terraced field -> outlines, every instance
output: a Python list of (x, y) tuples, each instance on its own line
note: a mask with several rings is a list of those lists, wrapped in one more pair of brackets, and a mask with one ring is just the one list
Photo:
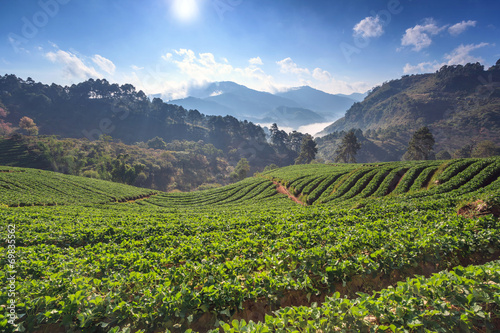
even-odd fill
[(302, 201), (308, 204), (335, 204), (356, 201), (370, 197), (384, 197), (389, 196), (398, 200), (427, 197), (434, 198), (457, 194), (463, 195), (482, 189), (487, 190), (498, 186), (500, 174), (500, 158), (491, 158), (489, 159), (466, 159), (446, 161), (401, 162), (360, 165), (332, 165), (294, 166), (264, 173), (260, 177), (280, 183)]
[(120, 202), (148, 197), (157, 192), (147, 189), (142, 189), (131, 186), (93, 179), (66, 175), (41, 170), (21, 168), (5, 167), (0, 167), (0, 205), (20, 207), (21, 206), (51, 206), (69, 204), (95, 204), (111, 202)]
[[(500, 194), (500, 162), (499, 158), (443, 161), (385, 163), (374, 165), (308, 165), (277, 169), (226, 187), (192, 193), (155, 193), (123, 185), (26, 169), (2, 168), (0, 175), (0, 219), (4, 232), (0, 242), (1, 259), (0, 328), (2, 332), (24, 331), (31, 332), (272, 332), (450, 332), (455, 331), (492, 332), (500, 329), (500, 221), (496, 215)], [(308, 206), (299, 205), (277, 191), (275, 183), (281, 184)], [(15, 304), (15, 320), (10, 322), (8, 304)], [(15, 292), (11, 290), (10, 271), (15, 268)], [(6, 254), (15, 244), (14, 261)], [(466, 214), (456, 214), (460, 207)], [(141, 200), (128, 200), (144, 196)]]

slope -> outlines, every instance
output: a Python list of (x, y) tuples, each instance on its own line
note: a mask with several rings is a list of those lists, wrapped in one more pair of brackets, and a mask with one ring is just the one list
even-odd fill
[(0, 167), (0, 206), (12, 206), (16, 207), (29, 206), (46, 206), (76, 204), (95, 204), (115, 202), (122, 202), (144, 198), (156, 193), (155, 191), (148, 190), (122, 184), (99, 180), (75, 176), (65, 175), (53, 172), (26, 168), (4, 167)]
[(382, 135), (385, 131), (393, 137), (401, 137), (407, 140), (411, 132), (422, 126), (429, 126), (436, 138), (438, 147), (444, 147), (448, 149), (458, 149), (474, 140), (487, 139), (500, 143), (500, 66), (494, 66), (487, 71), (479, 64), (468, 64), (464, 66), (445, 66), (434, 74), (429, 74), (405, 76), (398, 80), (393, 80), (373, 89), (363, 102), (354, 104), (347, 112), (345, 116), (326, 128), (322, 134), (358, 128), (364, 131), (370, 130)]
[(275, 95), (290, 99), (296, 102), (303, 107), (317, 112), (329, 119), (336, 119), (343, 116), (345, 113), (357, 100), (345, 95), (335, 95), (326, 93), (308, 86), (303, 86), (286, 91)]

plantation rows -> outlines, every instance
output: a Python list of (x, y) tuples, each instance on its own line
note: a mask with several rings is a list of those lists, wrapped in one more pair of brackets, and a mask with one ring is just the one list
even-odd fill
[(200, 207), (216, 205), (237, 205), (242, 204), (246, 205), (258, 202), (262, 203), (264, 201), (268, 204), (272, 204), (273, 201), (279, 201), (285, 199), (277, 194), (275, 184), (267, 180), (255, 178), (250, 178), (241, 182), (221, 188), (190, 193), (161, 194), (144, 201), (142, 204), (150, 204), (162, 207)]
[(492, 158), (488, 159), (466, 159), (450, 161), (436, 161), (389, 163), (384, 163), (377, 165), (352, 165), (346, 166), (326, 165), (304, 166), (300, 168), (284, 168), (263, 173), (261, 177), (271, 180), (280, 182), (305, 203), (310, 204), (336, 203), (362, 199), (370, 197), (378, 197), (402, 195), (409, 197), (418, 197), (433, 196), (450, 192), (462, 194), (474, 191), (487, 186), (496, 181), (500, 178), (500, 158)]
[[(56, 323), (66, 327), (91, 332), (94, 327), (101, 326), (103, 331), (129, 325), (135, 330), (188, 329), (202, 330), (236, 318), (263, 319), (266, 312), (294, 304), (292, 294), (305, 301), (319, 301), (337, 291), (353, 297), (357, 291), (366, 293), (378, 290), (399, 279), (423, 273), (423, 267), (445, 268), (458, 265), (463, 257), (484, 259), (493, 258), (500, 250), (500, 221), (490, 216), (471, 220), (455, 215), (443, 206), (438, 209), (420, 210), (411, 205), (390, 205), (382, 208), (366, 207), (359, 210), (301, 207), (285, 199), (277, 208), (260, 209), (257, 204), (225, 211), (216, 209), (186, 210), (151, 208), (137, 204), (113, 205), (103, 208), (80, 207), (76, 206), (8, 208), (1, 210), (1, 220), (15, 225), (18, 236), (18, 312), (25, 315), (17, 321), (30, 331), (40, 325)], [(267, 304), (263, 312), (244, 312), (250, 304)], [(3, 288), (0, 299), (4, 305), (8, 297)], [(5, 267), (7, 261), (3, 257), (1, 264)], [(6, 276), (0, 273), (0, 279), (5, 281)]]
[(152, 190), (139, 188), (105, 181), (80, 177), (65, 175), (41, 170), (4, 167), (0, 167), (0, 205), (13, 206), (17, 207), (21, 206), (58, 205), (81, 203), (93, 203), (93, 204), (110, 202), (132, 200), (142, 198), (154, 193)]
[(434, 275), (430, 278), (418, 277), (399, 282), (395, 288), (384, 289), (371, 295), (362, 293), (355, 299), (343, 298), (337, 291), (320, 306), (314, 304), (310, 307), (289, 307), (276, 311), (274, 316), (266, 316), (265, 322), (256, 323), (252, 321), (248, 323), (244, 320), (235, 320), (222, 326), (224, 332), (331, 332), (338, 331), (367, 332), (379, 331), (398, 332), (417, 332), (424, 331), (443, 332), (474, 332), (478, 328), (490, 332), (498, 332), (499, 326), (492, 323), (495, 318), (500, 318), (500, 261), (495, 261), (484, 265), (464, 267), (459, 266), (448, 272), (443, 272)]
[[(147, 196), (148, 190), (112, 183), (33, 170), (0, 167), (0, 219), (2, 226), (16, 225), (16, 328), (7, 322), (7, 309), (0, 310), (0, 332), (25, 331), (135, 332), (192, 331), (260, 332), (405, 331), (450, 331), (450, 327), (466, 332), (485, 328), (498, 329), (500, 299), (499, 290), (500, 263), (494, 262), (500, 255), (500, 220), (492, 214), (470, 219), (457, 214), (457, 205), (482, 200), (487, 204), (498, 203), (500, 196), (500, 159), (466, 159), (468, 160), (391, 163), (372, 165), (312, 165), (283, 168), (226, 187), (191, 193), (163, 193), (128, 202), (128, 198)], [(0, 257), (0, 306), (8, 302), (7, 255)], [(288, 186), (302, 200), (313, 205), (304, 207), (277, 193), (273, 180)], [(0, 252), (7, 253), (6, 236), (0, 239)], [(448, 269), (428, 279), (421, 276)], [(41, 206), (56, 201), (58, 206)]]

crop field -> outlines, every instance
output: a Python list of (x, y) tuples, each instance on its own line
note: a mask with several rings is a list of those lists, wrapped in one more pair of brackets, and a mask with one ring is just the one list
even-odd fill
[[(438, 161), (296, 166), (273, 170), (225, 187), (192, 193), (159, 193), (124, 185), (27, 169), (0, 167), (0, 217), (3, 233), (0, 243), (1, 251), (0, 331), (51, 332), (421, 332), (492, 332), (500, 330), (500, 158)], [(280, 187), (305, 205), (300, 205), (278, 191)], [(8, 304), (15, 304), (15, 321), (10, 320)], [(16, 249), (12, 257), (7, 256), (13, 243)]]

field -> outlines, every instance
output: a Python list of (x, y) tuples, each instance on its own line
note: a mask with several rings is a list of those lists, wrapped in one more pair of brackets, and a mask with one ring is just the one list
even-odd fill
[[(441, 161), (295, 166), (270, 171), (226, 187), (191, 193), (160, 193), (124, 185), (24, 168), (0, 167), (0, 219), (4, 231), (0, 245), (2, 253), (0, 330), (35, 332), (212, 332), (449, 332), (453, 331), (492, 332), (500, 329), (500, 211), (500, 158)], [(13, 298), (17, 317), (15, 325), (9, 324), (10, 303)], [(8, 253), (12, 238), (15, 242), (15, 254), (9, 260)], [(13, 267), (15, 271), (15, 296), (10, 288)], [(304, 205), (296, 204), (285, 193)]]

